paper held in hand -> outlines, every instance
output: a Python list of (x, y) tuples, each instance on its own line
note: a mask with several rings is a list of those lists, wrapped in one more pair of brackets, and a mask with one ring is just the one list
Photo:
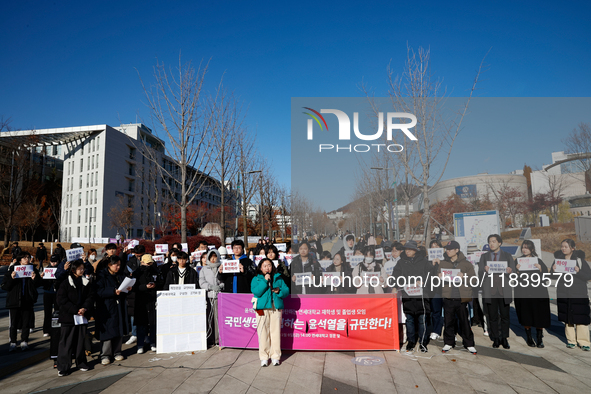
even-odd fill
[(323, 272), (323, 277), (326, 278), (330, 278), (328, 279), (327, 279), (327, 283), (332, 283), (329, 281), (331, 281), (333, 277), (340, 277), (344, 274), (341, 272)]
[(351, 262), (351, 258), (354, 256), (354, 252), (352, 250), (350, 251), (345, 251), (345, 257), (347, 262)]
[(43, 279), (55, 279), (55, 273), (57, 269), (57, 266), (56, 268), (46, 267), (43, 272)]
[(155, 253), (158, 254), (164, 254), (168, 253), (168, 244), (156, 244), (155, 247)]
[(139, 245), (139, 240), (132, 240), (134, 239), (130, 240), (127, 246), (128, 250), (133, 248), (138, 245)]
[(428, 251), (429, 258), (428, 259), (429, 261), (433, 261), (436, 259), (443, 260), (444, 258), (444, 249), (442, 248), (429, 248)]
[(16, 273), (16, 278), (31, 278), (34, 271), (33, 265), (16, 265), (14, 269)]
[(88, 319), (87, 321), (86, 317), (79, 315), (74, 315), (74, 321), (75, 325), (81, 325), (88, 324)]
[(157, 266), (163, 265), (164, 263), (165, 256), (163, 255), (155, 255), (154, 254), (153, 259), (156, 263)]
[(307, 285), (311, 285), (312, 281), (311, 282), (312, 277), (312, 273), (308, 272), (304, 273), (297, 273), (293, 274), (296, 276), (296, 285), (300, 286), (303, 285), (304, 281), (304, 278), (311, 278), (305, 280), (306, 284)]
[(319, 260), (319, 264), (320, 264), (324, 272), (331, 264), (332, 266), (332, 260)]
[(555, 262), (555, 272), (558, 273), (569, 273), (574, 274), (576, 273), (575, 268), (576, 264), (577, 264), (576, 260), (568, 260), (556, 259)]
[(286, 252), (286, 243), (278, 243), (273, 245), (278, 249), (278, 251), (282, 252)]
[(67, 250), (66, 249), (67, 261), (74, 261), (80, 258), (83, 253), (84, 253), (84, 250), (81, 246), (80, 248), (76, 248)]
[(500, 273), (498, 274), (506, 273), (506, 268), (507, 270), (508, 265), (507, 261), (490, 261), (486, 263), (489, 267), (489, 269), (488, 273)]
[(181, 243), (181, 247), (183, 252), (189, 253), (189, 250), (188, 243)]
[(222, 272), (225, 273), (238, 273), (240, 272), (240, 268), (239, 261), (237, 260), (222, 260)]
[(118, 289), (119, 290), (122, 292), (123, 292), (127, 293), (129, 287), (133, 287), (136, 281), (136, 279), (134, 278), (130, 278), (126, 277), (121, 284)]
[(383, 260), (384, 258), (384, 253), (383, 248), (377, 248), (379, 249), (375, 249), (375, 259), (378, 260)]
[(455, 282), (458, 279), (462, 279), (458, 276), (461, 271), (460, 269), (443, 269), (442, 267), (441, 272), (444, 280), (453, 281)]
[(349, 262), (350, 262), (351, 269), (352, 268), (354, 268), (364, 261), (364, 256), (352, 256)]
[(404, 290), (408, 296), (422, 296), (423, 294), (423, 289), (422, 287), (417, 285), (413, 286), (408, 285), (404, 287)]
[(516, 259), (518, 260), (517, 262), (520, 266), (519, 271), (531, 271), (538, 270), (538, 268), (534, 265), (538, 263), (537, 258), (533, 257), (528, 257), (530, 258), (520, 258)]

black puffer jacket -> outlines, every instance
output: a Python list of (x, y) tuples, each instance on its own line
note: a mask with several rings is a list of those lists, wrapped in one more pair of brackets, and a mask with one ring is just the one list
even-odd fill
[[(572, 286), (567, 287), (567, 283), (562, 277), (557, 284), (557, 297), (558, 319), (563, 322), (569, 324), (589, 325), (591, 323), (589, 299), (587, 289), (587, 283), (591, 278), (591, 269), (585, 259), (585, 253), (580, 250), (575, 250), (570, 259), (576, 261), (579, 268), (579, 272), (572, 275), (573, 279)], [(560, 250), (554, 253), (555, 259), (564, 259), (565, 255)]]
[[(9, 266), (2, 283), (2, 289), (7, 291), (6, 302), (6, 308), (24, 308), (22, 309), (32, 308), (37, 301), (38, 297), (37, 287), (42, 285), (43, 281), (37, 269), (34, 267), (35, 279), (29, 278), (25, 278), (13, 279), (12, 276), (16, 264)], [(23, 286), (25, 287), (23, 292)]]
[[(394, 268), (392, 276), (395, 278), (402, 277), (406, 277), (406, 283), (410, 283), (410, 277), (421, 277), (423, 288), (423, 296), (409, 296), (401, 286), (402, 294), (404, 313), (415, 314), (426, 314), (430, 313), (430, 285), (431, 277), (437, 274), (438, 267), (429, 262), (424, 252), (419, 251), (412, 257), (408, 257), (405, 252), (401, 254), (400, 259)], [(401, 278), (397, 284), (403, 284)]]
[(71, 274), (69, 274), (66, 280), (63, 281), (60, 286), (57, 293), (57, 302), (59, 306), (59, 317), (58, 321), (63, 324), (70, 325), (74, 325), (74, 315), (78, 314), (78, 311), (82, 308), (87, 309), (84, 315), (87, 319), (92, 315), (93, 301), (92, 284), (91, 286), (90, 280), (84, 277), (78, 278)]

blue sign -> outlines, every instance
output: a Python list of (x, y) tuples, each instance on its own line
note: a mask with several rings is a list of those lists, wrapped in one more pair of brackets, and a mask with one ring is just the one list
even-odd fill
[(456, 186), (456, 194), (461, 198), (476, 198), (477, 196), (477, 192), (476, 185), (465, 185), (461, 186)]

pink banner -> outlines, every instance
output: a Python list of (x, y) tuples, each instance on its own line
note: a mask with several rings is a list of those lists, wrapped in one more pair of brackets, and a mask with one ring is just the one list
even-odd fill
[[(281, 341), (282, 350), (388, 350), (399, 349), (398, 310), (397, 298), (391, 294), (378, 295), (322, 296), (288, 296), (284, 301), (285, 307), (282, 318)], [(256, 328), (256, 313), (252, 307), (252, 294), (239, 294), (219, 293), (218, 298), (218, 324), (220, 335), (220, 347), (259, 348)]]

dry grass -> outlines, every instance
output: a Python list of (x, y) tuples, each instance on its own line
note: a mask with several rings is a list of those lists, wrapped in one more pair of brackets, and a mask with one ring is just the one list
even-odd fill
[[(591, 245), (583, 242), (577, 239), (573, 222), (564, 224), (560, 223), (552, 225), (548, 227), (536, 227), (532, 228), (532, 237), (541, 239), (542, 250), (553, 253), (560, 249), (562, 240), (569, 238), (575, 240), (577, 249), (583, 250), (587, 256), (591, 256)], [(521, 230), (512, 230), (501, 233), (503, 240), (508, 243), (521, 244), (519, 237)]]

